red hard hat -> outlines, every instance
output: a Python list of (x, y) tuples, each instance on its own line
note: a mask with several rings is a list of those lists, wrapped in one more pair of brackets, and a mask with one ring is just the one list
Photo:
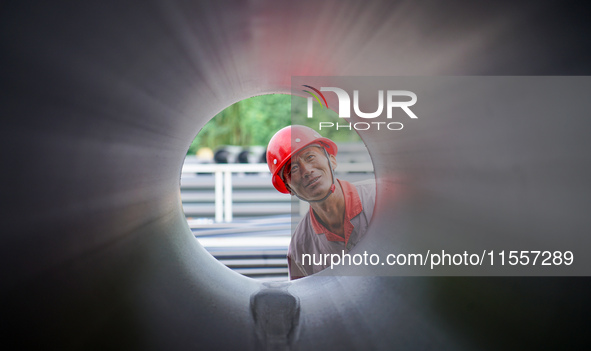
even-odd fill
[(313, 144), (317, 144), (325, 148), (328, 154), (336, 156), (338, 149), (336, 145), (332, 140), (323, 137), (316, 131), (308, 127), (300, 125), (288, 126), (278, 131), (271, 139), (267, 148), (267, 161), (272, 177), (272, 183), (277, 190), (282, 193), (290, 193), (279, 174), (283, 167), (291, 158), (295, 154), (304, 148)]

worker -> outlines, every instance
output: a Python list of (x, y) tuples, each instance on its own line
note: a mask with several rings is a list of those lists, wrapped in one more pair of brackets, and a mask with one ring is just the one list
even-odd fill
[[(297, 279), (320, 271), (330, 266), (330, 262), (320, 262), (319, 258), (327, 254), (347, 254), (366, 234), (373, 212), (376, 190), (374, 181), (355, 184), (335, 178), (334, 171), (337, 167), (336, 155), (338, 150), (337, 146), (332, 140), (323, 137), (316, 131), (306, 126), (294, 125), (279, 130), (271, 139), (267, 148), (267, 162), (272, 175), (272, 183), (279, 192), (289, 194), (309, 203), (311, 207), (294, 231), (287, 254), (290, 280)], [(308, 254), (307, 259), (303, 259), (303, 254)]]

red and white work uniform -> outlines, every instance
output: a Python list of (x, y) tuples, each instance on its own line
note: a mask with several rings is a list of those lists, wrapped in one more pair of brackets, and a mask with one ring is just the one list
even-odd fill
[(329, 254), (337, 254), (348, 253), (366, 234), (374, 210), (376, 191), (375, 181), (366, 181), (353, 184), (346, 181), (337, 179), (343, 191), (345, 203), (344, 238), (331, 232), (321, 224), (311, 210), (306, 214), (293, 233), (287, 255), (290, 279), (297, 279), (320, 271), (330, 266), (330, 258), (325, 265), (311, 265), (306, 258), (306, 264), (302, 264), (302, 254), (309, 254), (319, 262), (320, 255)]

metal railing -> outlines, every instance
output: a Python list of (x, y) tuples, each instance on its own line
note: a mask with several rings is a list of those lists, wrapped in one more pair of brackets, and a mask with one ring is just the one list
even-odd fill
[[(215, 176), (214, 191), (215, 195), (214, 199), (215, 211), (215, 222), (231, 222), (233, 219), (233, 204), (232, 195), (233, 191), (232, 182), (232, 173), (270, 173), (267, 164), (263, 163), (258, 164), (185, 164), (182, 169), (182, 174), (199, 173), (213, 173)], [(344, 163), (338, 165), (338, 169), (334, 173), (361, 172), (373, 172), (373, 165), (370, 163)]]

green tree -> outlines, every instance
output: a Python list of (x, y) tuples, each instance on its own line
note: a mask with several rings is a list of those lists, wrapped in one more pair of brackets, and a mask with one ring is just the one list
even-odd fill
[[(192, 143), (187, 154), (195, 154), (201, 147), (207, 147), (213, 150), (222, 145), (252, 146), (257, 145), (266, 146), (271, 137), (280, 129), (291, 124), (302, 124), (307, 125), (318, 131), (318, 121), (339, 121), (338, 115), (334, 111), (316, 106), (313, 119), (305, 118), (307, 100), (301, 97), (281, 94), (272, 94), (252, 97), (238, 102), (230, 106), (211, 119), (201, 130)], [(357, 133), (344, 129), (338, 131), (331, 129), (320, 133), (336, 141), (360, 141)], [(340, 120), (341, 124), (347, 122)]]

